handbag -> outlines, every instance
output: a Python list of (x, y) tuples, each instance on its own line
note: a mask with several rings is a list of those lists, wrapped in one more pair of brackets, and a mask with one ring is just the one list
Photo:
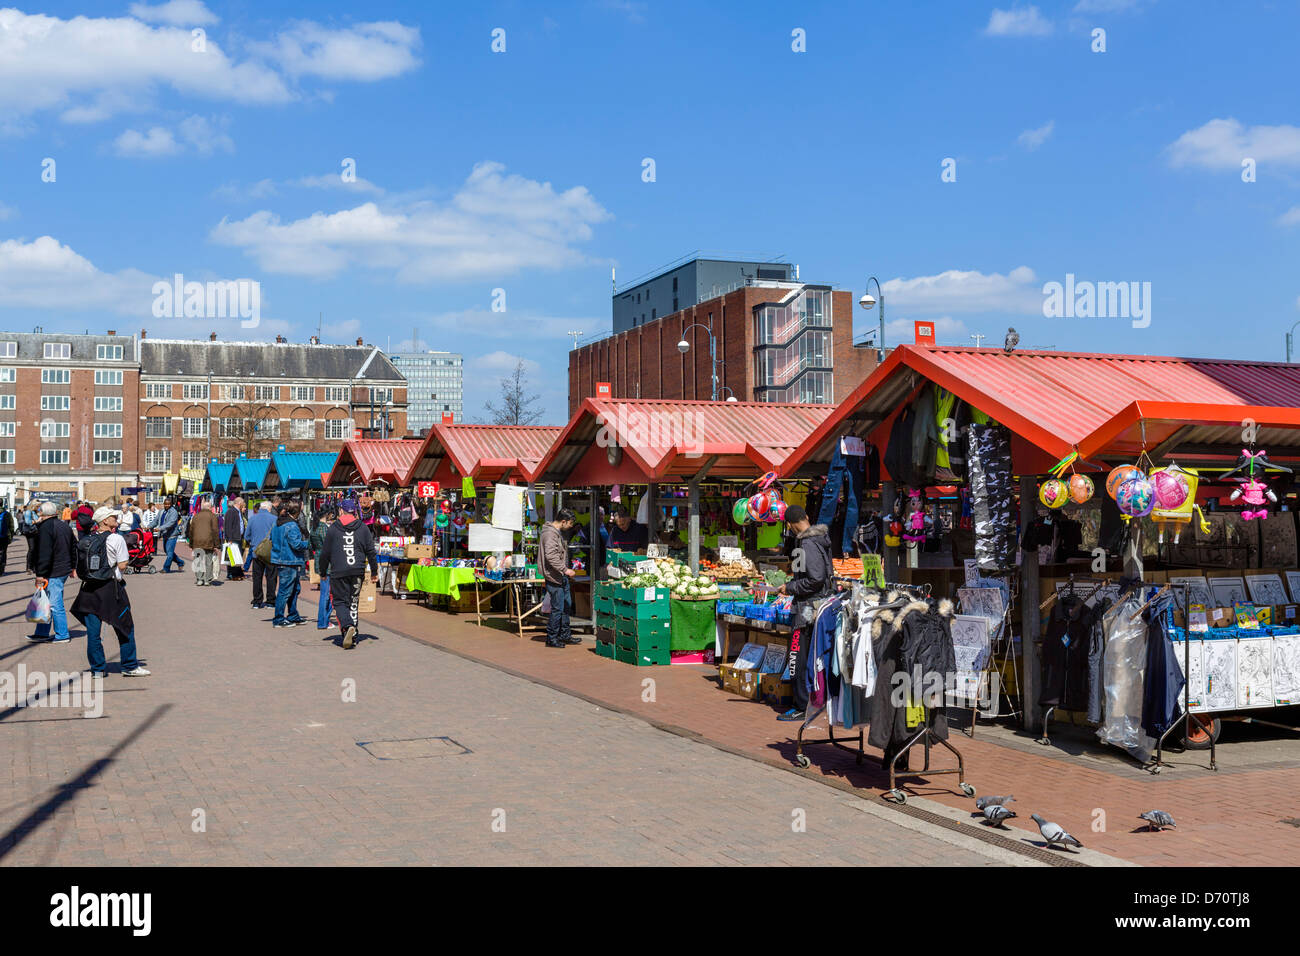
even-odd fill
[(271, 565), (272, 548), (270, 536), (268, 535), (254, 550), (254, 557), (264, 565)]
[(45, 589), (39, 587), (29, 601), (26, 610), (26, 620), (33, 623), (42, 624), (49, 624), (51, 620), (51, 604)]

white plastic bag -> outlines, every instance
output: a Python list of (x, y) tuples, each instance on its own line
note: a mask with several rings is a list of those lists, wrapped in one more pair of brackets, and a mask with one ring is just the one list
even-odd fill
[(38, 588), (28, 603), (26, 611), (26, 621), (38, 624), (49, 624), (52, 618), (50, 601), (44, 588)]

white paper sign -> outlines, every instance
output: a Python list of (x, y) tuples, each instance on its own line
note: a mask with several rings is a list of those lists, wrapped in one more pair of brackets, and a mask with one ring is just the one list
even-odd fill
[(649, 543), (646, 548), (647, 556), (653, 558), (662, 556), (660, 546), (656, 543)]
[(978, 567), (978, 563), (976, 559), (964, 559), (964, 582), (966, 587), (972, 588), (977, 586), (979, 572)]
[(652, 560), (645, 561), (639, 561), (634, 564), (634, 573), (639, 574), (656, 572), (657, 564)]
[(523, 530), (523, 498), (525, 490), (523, 486), (517, 486), (497, 484), (495, 488), (491, 525), (517, 532)]
[(865, 440), (859, 437), (847, 436), (841, 437), (841, 454), (851, 456), (866, 456)]
[(478, 552), (504, 552), (513, 550), (513, 540), (514, 532), (505, 528), (500, 528), (484, 523), (469, 523), (468, 528), (468, 550)]
[(719, 563), (726, 564), (739, 561), (743, 557), (743, 553), (741, 549), (736, 547), (719, 547), (718, 551), (719, 555)]

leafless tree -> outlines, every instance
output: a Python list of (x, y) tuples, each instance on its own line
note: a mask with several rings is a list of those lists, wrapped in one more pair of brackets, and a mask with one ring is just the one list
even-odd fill
[(499, 406), (489, 402), (485, 402), (485, 408), (492, 418), (492, 424), (501, 425), (535, 425), (543, 414), (541, 410), (535, 407), (540, 398), (539, 394), (528, 394), (524, 361), (519, 359), (512, 374), (500, 380), (501, 400)]

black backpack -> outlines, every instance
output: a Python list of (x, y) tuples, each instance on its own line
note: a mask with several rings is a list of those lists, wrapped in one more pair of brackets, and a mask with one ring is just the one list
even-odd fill
[(111, 531), (84, 535), (77, 544), (77, 577), (84, 581), (109, 580), (115, 576), (115, 566), (108, 560), (107, 549), (107, 539)]

